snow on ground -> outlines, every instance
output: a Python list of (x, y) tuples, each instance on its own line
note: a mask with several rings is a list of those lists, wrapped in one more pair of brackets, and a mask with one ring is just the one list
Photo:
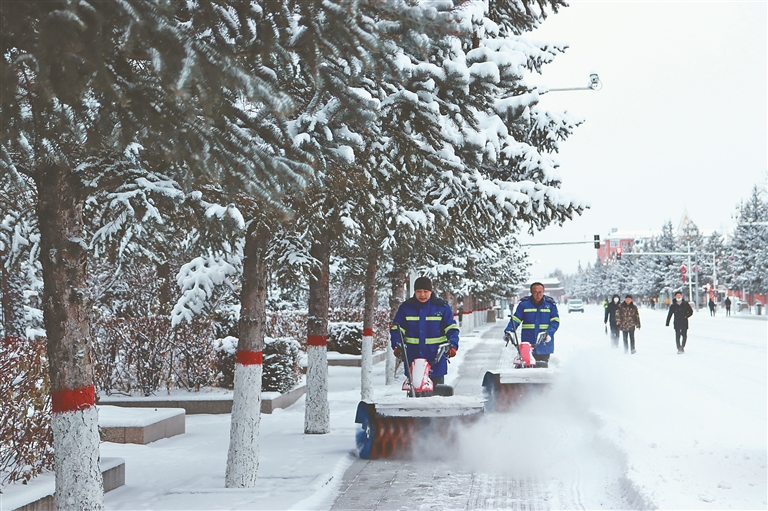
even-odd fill
[[(561, 328), (555, 339), (559, 380), (546, 395), (511, 414), (489, 417), (472, 438), (464, 438), (459, 446), (465, 469), (541, 474), (559, 478), (559, 487), (546, 488), (549, 508), (614, 508), (625, 502), (636, 508), (689, 509), (764, 509), (768, 508), (766, 456), (766, 393), (768, 322), (752, 317), (711, 317), (703, 310), (693, 316), (685, 355), (676, 354), (673, 329), (664, 327), (665, 312), (640, 308), (643, 328), (637, 332), (637, 353), (633, 356), (612, 348), (603, 328), (601, 306), (587, 306), (585, 314), (562, 314)], [(331, 412), (331, 433), (322, 435), (304, 435), (304, 397), (288, 409), (261, 416), (259, 484), (253, 489), (224, 489), (230, 415), (188, 415), (185, 434), (144, 445), (101, 443), (101, 457), (123, 457), (126, 461), (126, 485), (105, 495), (106, 509), (330, 509), (345, 471), (356, 459), (354, 436), (359, 426), (353, 421), (360, 394), (360, 369), (331, 365), (329, 393)], [(472, 347), (498, 339), (479, 339), (490, 326), (481, 327), (473, 336), (463, 335), (460, 353), (451, 365), (447, 382), (455, 381), (457, 368)], [(374, 365), (375, 396), (397, 395), (399, 386), (384, 387), (384, 362)]]
[[(622, 340), (618, 349), (611, 348), (602, 322), (603, 308), (591, 305), (584, 313), (561, 313), (561, 326), (556, 338), (557, 380), (541, 399), (531, 400), (510, 415), (491, 417), (461, 437), (463, 463), (480, 471), (550, 479), (546, 499), (551, 509), (576, 508), (747, 509), (765, 509), (768, 504), (766, 458), (766, 391), (768, 324), (764, 318), (711, 316), (703, 310), (692, 316), (686, 353), (678, 356), (672, 327), (665, 327), (666, 311), (640, 309), (643, 328), (636, 332), (636, 354), (624, 354)], [(562, 488), (563, 481), (571, 481), (570, 488)]]

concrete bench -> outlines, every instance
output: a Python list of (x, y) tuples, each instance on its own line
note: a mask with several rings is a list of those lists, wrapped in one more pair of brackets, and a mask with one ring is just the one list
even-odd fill
[[(182, 398), (177, 395), (168, 396), (136, 397), (104, 396), (99, 399), (99, 405), (112, 405), (122, 407), (161, 408), (183, 408), (186, 414), (224, 414), (231, 413), (233, 396), (231, 392), (211, 395), (202, 395), (194, 393), (189, 393)], [(277, 392), (262, 392), (261, 413), (270, 414), (276, 409), (286, 408), (296, 402), (306, 391), (306, 385), (302, 384), (284, 395)]]
[(98, 409), (99, 413), (99, 424), (101, 440), (107, 442), (145, 444), (161, 439), (185, 433), (185, 410), (181, 408), (146, 408), (130, 410), (124, 407), (100, 405)]
[[(338, 353), (328, 351), (328, 366), (340, 366), (361, 367), (361, 355), (351, 355)], [(373, 353), (372, 358), (372, 363), (376, 364), (384, 360), (386, 356), (386, 350)]]
[[(3, 509), (10, 511), (55, 511), (54, 497), (55, 487), (55, 475), (52, 471), (33, 478), (28, 484), (14, 483), (3, 488)], [(121, 458), (102, 458), (100, 463), (105, 493), (125, 484), (125, 461)]]
[(271, 414), (276, 409), (284, 409), (296, 402), (300, 397), (306, 393), (306, 385), (302, 385), (284, 394), (277, 392), (262, 392), (261, 411), (262, 413)]

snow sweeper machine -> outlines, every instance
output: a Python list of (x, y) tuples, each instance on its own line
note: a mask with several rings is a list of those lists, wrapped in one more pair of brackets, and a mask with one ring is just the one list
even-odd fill
[(398, 350), (400, 359), (409, 368), (402, 389), (406, 395), (389, 397), (375, 402), (360, 401), (357, 409), (355, 422), (361, 424), (361, 428), (356, 435), (356, 443), (360, 458), (371, 459), (408, 456), (418, 441), (433, 438), (450, 438), (456, 425), (474, 422), (484, 413), (484, 400), (478, 396), (454, 396), (453, 387), (443, 384), (435, 384), (430, 377), (431, 368), (450, 348), (450, 343), (443, 343), (438, 348), (437, 354), (432, 362), (420, 357), (409, 362), (406, 349)]
[[(519, 342), (516, 331), (505, 331), (506, 345), (512, 344), (517, 352), (512, 362), (512, 368), (486, 372), (482, 384), (483, 396), (486, 401), (486, 409), (490, 412), (502, 412), (511, 410), (518, 405), (520, 401), (543, 390), (552, 382), (554, 369), (549, 367), (547, 363), (537, 362), (533, 356), (534, 345), (528, 342)], [(541, 332), (538, 337), (535, 344), (545, 342), (545, 332)]]

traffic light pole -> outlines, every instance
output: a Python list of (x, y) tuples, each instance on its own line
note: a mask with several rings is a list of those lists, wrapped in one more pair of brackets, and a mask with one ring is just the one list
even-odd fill
[(526, 247), (531, 246), (541, 246), (560, 245), (583, 244), (592, 244), (594, 241), (576, 241), (574, 242), (563, 242), (541, 243), (536, 243), (522, 244), (520, 245)]

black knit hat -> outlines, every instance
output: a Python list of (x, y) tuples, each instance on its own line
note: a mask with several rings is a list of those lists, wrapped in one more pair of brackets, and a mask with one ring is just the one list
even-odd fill
[(427, 277), (420, 277), (415, 280), (414, 285), (414, 290), (425, 290), (432, 291), (432, 285), (431, 280)]

